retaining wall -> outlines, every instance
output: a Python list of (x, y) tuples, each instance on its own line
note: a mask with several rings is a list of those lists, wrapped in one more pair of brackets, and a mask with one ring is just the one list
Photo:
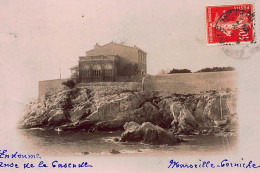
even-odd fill
[[(142, 86), (140, 82), (93, 82), (89, 83), (81, 83), (77, 84), (77, 87), (86, 87), (92, 90), (99, 91), (114, 92), (112, 91), (119, 92), (130, 91), (135, 92), (140, 91), (142, 90)], [(62, 89), (63, 87), (61, 83), (69, 79), (55, 79), (53, 80), (39, 81), (39, 101), (42, 102), (48, 94), (49, 95), (56, 93)]]
[(46, 95), (55, 93), (59, 91), (62, 87), (62, 82), (66, 81), (68, 79), (55, 79), (51, 80), (39, 81), (39, 86), (38, 84), (39, 89), (39, 93), (38, 97), (40, 102), (44, 102), (42, 101), (44, 100)]
[[(103, 82), (81, 83), (76, 86), (79, 87), (86, 87), (93, 90), (98, 91), (105, 91), (110, 92), (117, 91), (115, 92), (132, 91), (140, 91), (142, 90), (150, 92), (153, 91), (164, 91), (177, 93), (182, 94), (192, 94), (210, 90), (216, 90), (228, 88), (233, 89), (237, 88), (237, 74), (234, 70), (230, 72), (215, 72), (193, 73), (174, 74), (158, 75), (146, 75), (142, 82), (142, 84), (138, 82)], [(46, 95), (55, 93), (62, 89), (62, 82), (68, 79), (55, 79), (53, 80), (39, 81), (39, 100), (42, 102), (45, 98)]]
[(230, 71), (226, 72), (215, 72), (193, 73), (172, 74), (160, 75), (147, 75), (144, 80), (143, 85), (145, 91), (164, 91), (173, 92), (181, 94), (191, 94), (209, 90), (216, 90), (228, 88), (233, 89), (237, 88), (237, 73), (234, 71)]
[(91, 83), (81, 83), (76, 86), (79, 87), (84, 87), (88, 88), (92, 90), (99, 91), (105, 91), (109, 93), (112, 93), (113, 91), (117, 92), (117, 93), (126, 91), (137, 92), (142, 90), (142, 86), (141, 83), (137, 82), (95, 82)]

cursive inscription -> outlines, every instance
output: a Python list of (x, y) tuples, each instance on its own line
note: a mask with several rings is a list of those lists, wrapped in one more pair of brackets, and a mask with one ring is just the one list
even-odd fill
[[(66, 162), (64, 163), (57, 160), (55, 160), (51, 162), (45, 162), (40, 155), (41, 154), (24, 154), (19, 152), (9, 153), (8, 150), (0, 150), (0, 169), (9, 168), (21, 168), (25, 169), (42, 168), (88, 168), (92, 168), (93, 166), (87, 162), (85, 161), (78, 163)], [(14, 162), (17, 160), (24, 160), (24, 162), (19, 161), (18, 163)]]
[(218, 163), (214, 163), (210, 161), (203, 161), (199, 159), (200, 160), (196, 163), (182, 163), (178, 161), (171, 159), (173, 160), (170, 160), (168, 168), (225, 168), (223, 167), (229, 168), (233, 168), (231, 167), (238, 168), (260, 168), (260, 165), (255, 163), (251, 160), (246, 161), (242, 157), (241, 160), (237, 162), (229, 161), (228, 159), (224, 159), (222, 160)]

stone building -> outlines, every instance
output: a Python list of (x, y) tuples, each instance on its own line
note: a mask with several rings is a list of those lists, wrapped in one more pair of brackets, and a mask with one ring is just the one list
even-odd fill
[(108, 44), (101, 46), (98, 44), (95, 45), (93, 49), (86, 52), (85, 56), (79, 57), (78, 66), (74, 66), (70, 68), (73, 74), (77, 74), (79, 77), (79, 82), (98, 82), (105, 81), (103, 82), (112, 81), (122, 81), (129, 71), (131, 73), (129, 69), (128, 70), (129, 66), (135, 67), (136, 72), (135, 77), (139, 78), (143, 76), (143, 75), (147, 73), (147, 53), (136, 46), (132, 47), (115, 43), (113, 42), (108, 43)]

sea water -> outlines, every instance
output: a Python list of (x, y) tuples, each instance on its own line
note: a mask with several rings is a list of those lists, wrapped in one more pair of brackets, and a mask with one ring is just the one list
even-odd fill
[(29, 129), (25, 130), (17, 129), (18, 138), (22, 143), (23, 148), (31, 152), (36, 152), (42, 155), (53, 156), (62, 156), (66, 155), (70, 156), (87, 154), (95, 156), (111, 155), (110, 151), (113, 149), (119, 151), (121, 155), (163, 155), (168, 156), (173, 155), (177, 155), (220, 154), (232, 152), (236, 149), (237, 137), (233, 136), (225, 136), (227, 137), (212, 135), (203, 135), (183, 136), (179, 136), (186, 141), (172, 146), (166, 145), (152, 145), (140, 143), (136, 143), (115, 141), (114, 138), (119, 138), (123, 131), (107, 132), (97, 132), (91, 133), (85, 132), (57, 131), (38, 129)]

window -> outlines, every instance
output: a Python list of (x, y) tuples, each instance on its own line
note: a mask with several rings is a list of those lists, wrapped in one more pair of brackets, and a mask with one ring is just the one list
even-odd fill
[(85, 65), (81, 68), (84, 70), (86, 70), (90, 69), (90, 66), (89, 65)]
[(90, 67), (88, 64), (86, 64), (82, 66), (81, 70), (83, 78), (90, 77), (91, 76), (91, 72)]
[(146, 61), (146, 57), (145, 53), (139, 52), (138, 51), (138, 55), (139, 61), (140, 61), (145, 63)]
[(101, 67), (98, 63), (97, 65), (94, 65), (92, 69), (93, 75), (95, 77), (97, 77), (101, 75)]
[(93, 76), (96, 77), (100, 76), (101, 74), (101, 70), (93, 70)]
[(113, 66), (110, 62), (108, 65), (107, 63), (104, 67), (104, 70), (105, 76), (113, 76)]
[(91, 72), (89, 68), (88, 70), (84, 70), (83, 73), (84, 76), (90, 77), (91, 75), (90, 74)]
[(105, 76), (112, 76), (112, 70), (105, 70)]
[(140, 52), (138, 52), (138, 55), (139, 61), (143, 61), (141, 60), (142, 56), (142, 53)]

